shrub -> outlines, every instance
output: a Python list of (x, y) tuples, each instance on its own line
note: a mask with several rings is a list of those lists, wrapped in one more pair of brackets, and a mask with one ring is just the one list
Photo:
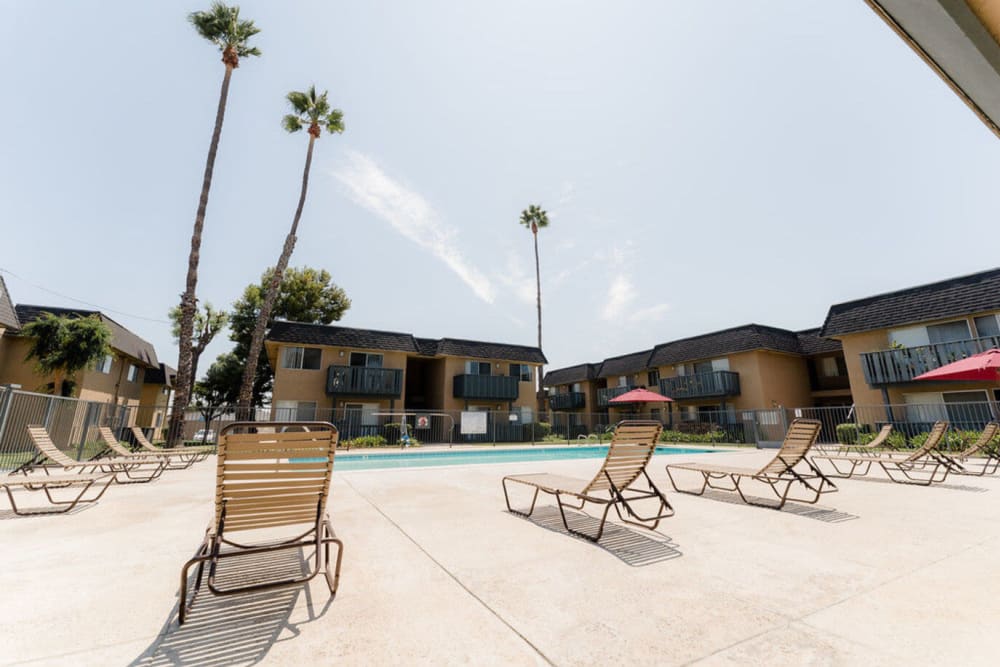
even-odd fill
[[(550, 423), (546, 422), (535, 422), (533, 423), (524, 425), (523, 437), (526, 439), (531, 439), (545, 441), (548, 436), (552, 433), (552, 427)], [(561, 435), (559, 439), (564, 439)]]
[(361, 436), (347, 441), (348, 446), (352, 448), (362, 448), (381, 447), (386, 446), (387, 441), (382, 435), (369, 435), (365, 436)]
[(713, 430), (709, 432), (699, 433), (693, 433), (676, 430), (665, 430), (661, 433), (660, 442), (681, 443), (700, 443), (704, 444), (718, 442), (724, 439), (722, 431), (718, 430)]
[[(886, 440), (885, 447), (892, 449), (903, 449), (908, 446), (905, 434), (898, 431), (893, 431)], [(861, 432), (859, 435), (859, 444), (866, 445), (876, 438), (877, 434), (869, 432)]]
[(858, 424), (852, 423), (843, 423), (836, 426), (836, 433), (837, 439), (840, 444), (851, 445), (859, 444), (859, 440), (862, 433), (861, 429)]

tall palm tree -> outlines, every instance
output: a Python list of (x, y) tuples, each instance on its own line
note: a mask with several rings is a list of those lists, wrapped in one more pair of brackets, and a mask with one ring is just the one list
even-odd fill
[(311, 86), (307, 92), (288, 92), (287, 99), (294, 113), (286, 115), (281, 124), (287, 132), (294, 133), (306, 128), (309, 138), (299, 200), (292, 222), (270, 282), (267, 288), (251, 339), (250, 347), (238, 397), (237, 405), (241, 413), (250, 407), (257, 365), (262, 347), (266, 328), (275, 302), (279, 294), (281, 282), (296, 242), (296, 235), (306, 196), (315, 140), (319, 138), (324, 128), (329, 132), (338, 134), (344, 132), (343, 115), (340, 109), (331, 109), (327, 98), (328, 92), (317, 95), (315, 86)]
[[(538, 346), (541, 351), (542, 345), (542, 327), (540, 277), (538, 246), (538, 230), (549, 226), (549, 220), (546, 212), (539, 205), (531, 205), (522, 212), (519, 221), (522, 225), (530, 229), (533, 235), (536, 271)], [(542, 375), (543, 367), (539, 366), (538, 391), (542, 390)]]
[(197, 304), (196, 291), (201, 240), (213, 171), (225, 113), (231, 74), (239, 65), (240, 58), (260, 55), (259, 48), (247, 46), (249, 39), (260, 32), (251, 20), (240, 20), (239, 6), (229, 7), (220, 1), (215, 1), (209, 10), (189, 14), (188, 19), (200, 35), (214, 44), (220, 49), (225, 70), (220, 93), (215, 123), (207, 158), (191, 242), (185, 290), (180, 300), (179, 355), (176, 382), (177, 387), (168, 435), (172, 445), (179, 439), (184, 407), (189, 403), (193, 377), (192, 341)]

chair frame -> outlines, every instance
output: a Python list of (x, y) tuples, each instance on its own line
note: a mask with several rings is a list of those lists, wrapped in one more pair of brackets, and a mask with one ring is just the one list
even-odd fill
[[(648, 475), (646, 468), (656, 449), (663, 424), (657, 421), (625, 420), (618, 423), (607, 455), (599, 471), (590, 482), (580, 478), (583, 488), (578, 492), (530, 480), (531, 475), (508, 475), (501, 480), (508, 512), (528, 518), (532, 515), (540, 492), (554, 495), (564, 527), (572, 534), (597, 543), (602, 537), (609, 511), (613, 506), (618, 517), (624, 523), (654, 531), (662, 519), (671, 517), (676, 512)], [(636, 469), (626, 483), (616, 482), (608, 469), (608, 464), (616, 462), (616, 446), (646, 444), (629, 442), (626, 434), (619, 435), (619, 430), (631, 427), (655, 427), (649, 450), (641, 462), (634, 461)], [(571, 528), (566, 516), (565, 508), (583, 510), (587, 503), (604, 506), (596, 536)], [(530, 506), (527, 510), (517, 510), (511, 506), (507, 482), (535, 487)], [(659, 499), (658, 511), (652, 516), (642, 516), (632, 507), (631, 502), (646, 499)], [(588, 493), (596, 486), (606, 485), (609, 498)], [(631, 486), (642, 475), (649, 488), (644, 491)], [(564, 501), (564, 496), (573, 497), (579, 501), (578, 505)], [(573, 478), (562, 478), (572, 482)]]
[[(820, 421), (807, 419), (795, 419), (789, 426), (783, 443), (776, 456), (765, 466), (757, 471), (692, 463), (670, 464), (666, 466), (666, 471), (675, 491), (692, 495), (700, 496), (710, 489), (737, 493), (743, 502), (750, 505), (775, 509), (780, 509), (790, 500), (807, 504), (816, 504), (822, 495), (838, 491), (833, 481), (805, 457), (815, 444), (821, 428)], [(746, 495), (741, 485), (745, 478), (765, 484), (775, 496), (775, 502), (759, 502)], [(679, 487), (671, 469), (697, 472), (702, 475), (702, 486), (697, 489), (686, 489)], [(814, 429), (810, 436), (810, 441), (802, 452), (793, 452), (790, 457), (786, 451), (793, 446), (789, 440), (793, 435), (793, 431), (806, 426)], [(809, 497), (791, 497), (791, 490), (795, 484), (803, 486), (812, 493)], [(793, 468), (804, 462), (810, 471), (802, 474)], [(776, 464), (784, 469), (775, 472), (769, 470)], [(729, 478), (730, 485), (718, 483)]]
[(215, 451), (215, 446), (195, 447), (183, 447), (163, 448), (153, 445), (138, 426), (133, 426), (129, 428), (140, 449), (137, 453), (147, 453), (155, 455), (169, 454), (179, 460), (183, 465), (179, 464), (167, 465), (168, 469), (183, 469), (189, 467), (191, 464), (205, 460), (209, 454)]
[[(110, 474), (117, 484), (132, 484), (152, 482), (161, 476), (166, 467), (167, 461), (163, 459), (120, 457), (81, 461), (73, 459), (59, 449), (54, 443), (45, 427), (38, 425), (27, 425), (29, 435), (38, 452), (34, 457), (19, 467), (13, 472), (21, 472), (37, 469), (48, 475), (50, 468), (58, 468), (69, 474), (77, 474), (73, 471)], [(46, 459), (53, 462), (52, 464), (45, 463)]]
[[(206, 531), (204, 540), (193, 557), (186, 562), (181, 571), (180, 582), (178, 624), (183, 624), (201, 586), (206, 565), (208, 569), (207, 585), (210, 593), (221, 596), (255, 592), (305, 584), (323, 572), (331, 597), (335, 596), (338, 588), (343, 554), (343, 543), (334, 533), (326, 508), (330, 479), (339, 432), (334, 425), (326, 422), (235, 422), (224, 427), (219, 434), (219, 451), (216, 496), (216, 517)], [(269, 428), (297, 427), (313, 433), (309, 428), (330, 432), (330, 437), (325, 488), (317, 501), (315, 520), (312, 526), (293, 537), (259, 545), (243, 544), (227, 537), (226, 526), (229, 499), (223, 497), (224, 469), (227, 458), (228, 438), (232, 431), (239, 429)], [(229, 588), (217, 586), (216, 577), (218, 565), (223, 559), (315, 546), (315, 563), (308, 575)], [(187, 595), (189, 571), (197, 566), (190, 604)], [(330, 569), (330, 544), (338, 545), (334, 570)], [(260, 472), (253, 478), (266, 481), (266, 472)], [(223, 546), (233, 547), (232, 551), (222, 552)], [(261, 456), (262, 460), (284, 458)], [(246, 460), (246, 455), (236, 454), (240, 458)], [(256, 432), (263, 436), (275, 434)]]
[[(67, 513), (79, 504), (89, 504), (101, 498), (107, 489), (114, 481), (114, 476), (110, 474), (90, 474), (54, 476), (50, 475), (31, 475), (21, 471), (5, 478), (0, 478), (0, 487), (4, 488), (15, 514), (21, 516)], [(36, 508), (32, 509), (19, 508), (15, 499), (12, 486), (29, 491), (43, 491), (49, 503), (55, 507), (51, 509)], [(57, 500), (52, 496), (51, 489), (66, 489), (74, 486), (82, 486), (78, 494), (70, 500)], [(101, 481), (105, 482), (95, 497), (84, 500), (84, 496), (90, 488)], [(16, 474), (19, 479), (11, 479)]]

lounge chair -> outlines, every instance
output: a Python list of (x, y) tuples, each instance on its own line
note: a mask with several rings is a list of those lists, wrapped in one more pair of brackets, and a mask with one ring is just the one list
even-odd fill
[[(565, 528), (571, 533), (595, 542), (601, 538), (609, 510), (613, 506), (619, 518), (625, 523), (653, 530), (657, 527), (661, 519), (673, 516), (674, 510), (649, 477), (646, 467), (655, 450), (663, 425), (654, 421), (622, 421), (617, 426), (602, 466), (591, 480), (544, 473), (506, 476), (502, 481), (508, 512), (524, 516), (532, 516), (539, 492), (544, 492), (555, 496)], [(581, 509), (588, 503), (603, 505), (604, 510), (595, 536), (570, 528), (563, 508)], [(528, 511), (516, 510), (511, 506), (508, 491), (508, 482), (534, 487), (534, 494)], [(645, 499), (659, 499), (659, 508), (654, 516), (644, 517), (639, 515), (630, 503)], [(644, 477), (648, 490), (631, 487), (640, 476)], [(573, 498), (579, 505), (564, 503), (564, 495)], [(622, 514), (622, 509), (635, 520), (628, 520)], [(609, 497), (598, 496), (605, 492)]]
[(59, 449), (52, 441), (44, 426), (30, 425), (28, 429), (29, 435), (39, 453), (36, 457), (24, 465), (18, 470), (39, 469), (47, 475), (50, 467), (61, 468), (63, 472), (70, 474), (99, 472), (113, 475), (114, 481), (119, 484), (146, 483), (159, 478), (165, 468), (167, 461), (161, 458), (118, 457), (86, 461), (80, 461), (73, 459)]
[(167, 453), (178, 456), (181, 461), (185, 462), (189, 461), (194, 462), (198, 462), (204, 460), (209, 454), (214, 453), (216, 449), (214, 445), (206, 446), (158, 447), (154, 445), (148, 440), (140, 427), (134, 426), (130, 428), (134, 440), (139, 446), (142, 452), (153, 454)]
[(953, 458), (937, 449), (945, 435), (949, 425), (947, 421), (938, 421), (933, 426), (924, 444), (910, 454), (886, 453), (878, 456), (818, 454), (811, 457), (814, 465), (818, 466), (817, 461), (828, 461), (834, 471), (827, 476), (838, 478), (848, 478), (868, 475), (874, 463), (879, 465), (892, 482), (927, 486), (945, 481), (949, 472), (958, 472), (962, 468)]
[[(214, 595), (228, 595), (297, 585), (310, 581), (322, 570), (332, 597), (338, 588), (343, 546), (333, 531), (326, 508), (338, 434), (336, 427), (328, 423), (235, 422), (223, 428), (219, 436), (214, 517), (196, 554), (183, 566), (180, 585), (179, 624), (184, 622), (188, 611), (187, 592), (189, 570), (197, 564), (195, 594), (200, 588), (205, 565), (209, 568), (207, 586)], [(280, 578), (248, 585), (224, 587), (218, 585), (216, 579), (217, 568), (223, 559), (307, 547), (315, 547), (315, 565), (306, 576)], [(233, 538), (234, 534), (263, 529), (287, 529), (295, 526), (291, 536), (277, 537), (270, 534), (265, 542), (254, 536)], [(335, 569), (330, 571), (330, 544), (338, 545)], [(309, 428), (277, 432), (283, 427)]]
[[(821, 428), (820, 421), (808, 419), (795, 419), (790, 425), (783, 442), (775, 457), (766, 465), (759, 469), (724, 466), (707, 463), (685, 463), (671, 464), (666, 467), (669, 478), (676, 491), (695, 495), (703, 495), (707, 489), (735, 491), (744, 502), (753, 505), (779, 509), (789, 500), (811, 504), (815, 504), (823, 494), (837, 491), (835, 484), (805, 457), (815, 443)], [(776, 497), (776, 502), (760, 502), (745, 494), (742, 485), (746, 479), (766, 485)], [(701, 474), (701, 486), (697, 489), (681, 489), (674, 478), (674, 472), (679, 470), (695, 472)], [(792, 487), (806, 489), (805, 497), (791, 497)], [(720, 480), (729, 480), (729, 484), (719, 484)], [(805, 469), (801, 471), (795, 470), (797, 466)]]
[(877, 455), (881, 449), (887, 446), (887, 440), (893, 430), (892, 424), (887, 424), (882, 427), (877, 435), (868, 444), (847, 444), (815, 445), (814, 450), (824, 452), (871, 454)]
[[(26, 471), (0, 478), (0, 485), (6, 492), (14, 512), (20, 516), (62, 513), (68, 512), (78, 505), (97, 501), (115, 479), (112, 474), (69, 474), (57, 475), (35, 474), (21, 474)], [(53, 508), (19, 508), (14, 497), (14, 490), (42, 491)], [(71, 488), (80, 489), (76, 496), (65, 500), (56, 500), (51, 492), (56, 489), (68, 489)], [(99, 490), (95, 496), (84, 500), (84, 496), (95, 484)]]
[(165, 469), (169, 470), (186, 469), (195, 463), (193, 459), (181, 460), (179, 455), (169, 452), (162, 451), (152, 452), (132, 452), (120, 443), (110, 427), (98, 427), (99, 436), (106, 448), (97, 458), (107, 455), (130, 459), (143, 458), (153, 458), (165, 461)]
[[(952, 460), (961, 468), (951, 472), (966, 475), (981, 476), (995, 474), (1000, 466), (1000, 452), (994, 440), (1000, 430), (1000, 424), (996, 421), (989, 421), (978, 438), (964, 450), (951, 456)], [(973, 470), (972, 466), (979, 466), (977, 470)]]

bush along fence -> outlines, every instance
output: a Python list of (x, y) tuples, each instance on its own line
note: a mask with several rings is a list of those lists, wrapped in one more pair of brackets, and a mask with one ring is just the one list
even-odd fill
[[(935, 421), (946, 420), (952, 425), (945, 447), (960, 449), (997, 413), (997, 405), (985, 403), (958, 403), (789, 408), (782, 407), (752, 410), (690, 410), (674, 406), (670, 411), (628, 414), (617, 418), (657, 418), (664, 424), (663, 443), (720, 444), (772, 447), (779, 445), (790, 421), (797, 417), (818, 419), (823, 424), (819, 441), (826, 444), (868, 442), (885, 423), (895, 427), (889, 444), (900, 449), (919, 445)], [(599, 444), (609, 442), (614, 426), (607, 413), (553, 412), (536, 416), (525, 411), (492, 411), (488, 412), (302, 408), (256, 408), (251, 418), (257, 421), (330, 421), (338, 427), (342, 444), (351, 448), (420, 446), (424, 444)], [(130, 441), (130, 426), (140, 426), (152, 440), (162, 440), (168, 419), (165, 406), (120, 405), (32, 393), (0, 386), (0, 470), (11, 470), (35, 455), (25, 427), (35, 423), (47, 427), (57, 445), (73, 458), (86, 459), (98, 454), (97, 427), (110, 424), (121, 440)], [(182, 439), (187, 444), (213, 444), (223, 426), (236, 420), (235, 408), (220, 407), (209, 409), (189, 408), (184, 411)]]

